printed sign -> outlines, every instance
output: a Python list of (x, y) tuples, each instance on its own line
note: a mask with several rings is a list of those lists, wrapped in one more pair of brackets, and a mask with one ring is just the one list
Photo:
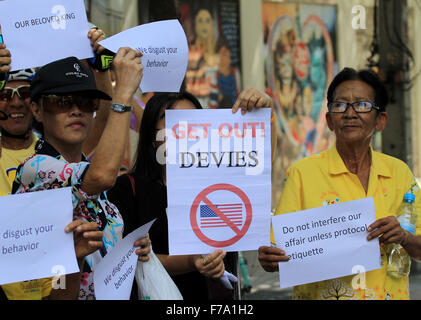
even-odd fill
[(230, 109), (221, 109), (207, 110), (166, 110), (166, 143), (158, 148), (157, 159), (165, 159), (167, 175), (169, 236), (170, 254), (207, 254), (221, 247), (224, 251), (255, 250), (261, 245), (269, 245), (271, 190), (270, 108), (247, 113), (243, 116), (239, 111), (234, 115)]

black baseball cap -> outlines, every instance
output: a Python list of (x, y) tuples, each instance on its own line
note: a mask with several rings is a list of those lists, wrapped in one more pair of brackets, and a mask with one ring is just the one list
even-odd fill
[(105, 93), (97, 89), (94, 75), (88, 67), (75, 57), (69, 57), (67, 58), (55, 61), (44, 66), (37, 71), (31, 82), (30, 91), (31, 101), (38, 101), (41, 95), (56, 94), (81, 93), (87, 94), (91, 97), (107, 100), (112, 100), (112, 98)]

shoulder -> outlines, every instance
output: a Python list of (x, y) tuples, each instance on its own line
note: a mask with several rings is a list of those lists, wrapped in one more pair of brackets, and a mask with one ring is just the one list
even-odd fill
[(379, 152), (373, 151), (373, 160), (377, 162), (383, 169), (387, 169), (391, 172), (390, 173), (393, 178), (401, 178), (402, 173), (403, 174), (407, 175), (408, 174), (413, 175), (410, 168), (409, 167), (405, 162), (398, 158)]
[(402, 160), (397, 158), (378, 151), (373, 151), (373, 156), (378, 159), (379, 159), (385, 163), (387, 165), (391, 167), (402, 168), (407, 168), (409, 169), (408, 165), (403, 161)]

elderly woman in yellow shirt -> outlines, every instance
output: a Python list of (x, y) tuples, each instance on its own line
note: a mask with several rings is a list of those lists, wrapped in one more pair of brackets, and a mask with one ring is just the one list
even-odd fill
[[(367, 239), (371, 240), (378, 237), (380, 241), (382, 268), (365, 273), (365, 287), (353, 287), (352, 282), (353, 276), (342, 277), (294, 287), (293, 299), (409, 299), (409, 287), (408, 276), (398, 279), (392, 278), (386, 273), (387, 259), (385, 245), (399, 242), (413, 259), (421, 259), (421, 219), (418, 219), (415, 235), (401, 228), (396, 215), (403, 198), (404, 193), (409, 192), (415, 194), (415, 204), (419, 213), (421, 205), (421, 193), (413, 175), (407, 165), (400, 160), (373, 150), (370, 146), (371, 139), (376, 131), (381, 131), (385, 128), (388, 117), (386, 110), (388, 99), (387, 91), (373, 72), (366, 70), (358, 71), (346, 67), (334, 79), (327, 90), (328, 110), (326, 118), (329, 129), (335, 133), (336, 144), (328, 150), (298, 161), (287, 170), (284, 188), (275, 213), (280, 214), (369, 197), (373, 197), (375, 205), (376, 221), (368, 227)], [(266, 271), (271, 272), (278, 271), (278, 262), (288, 262), (289, 258), (284, 249), (272, 247), (262, 246), (259, 250), (259, 262)]]

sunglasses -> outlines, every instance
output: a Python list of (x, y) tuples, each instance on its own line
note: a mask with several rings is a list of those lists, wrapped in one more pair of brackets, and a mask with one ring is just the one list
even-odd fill
[(99, 106), (99, 98), (90, 98), (85, 96), (75, 95), (65, 95), (61, 96), (53, 95), (46, 95), (42, 97), (42, 103), (48, 110), (58, 112), (68, 112), (75, 104), (83, 112), (88, 113), (92, 113), (98, 110)]
[(23, 85), (16, 88), (5, 87), (4, 89), (0, 91), (0, 102), (4, 102), (9, 103), (13, 98), (15, 94), (16, 93), (19, 98), (23, 100), (30, 98), (30, 86), (28, 85)]

